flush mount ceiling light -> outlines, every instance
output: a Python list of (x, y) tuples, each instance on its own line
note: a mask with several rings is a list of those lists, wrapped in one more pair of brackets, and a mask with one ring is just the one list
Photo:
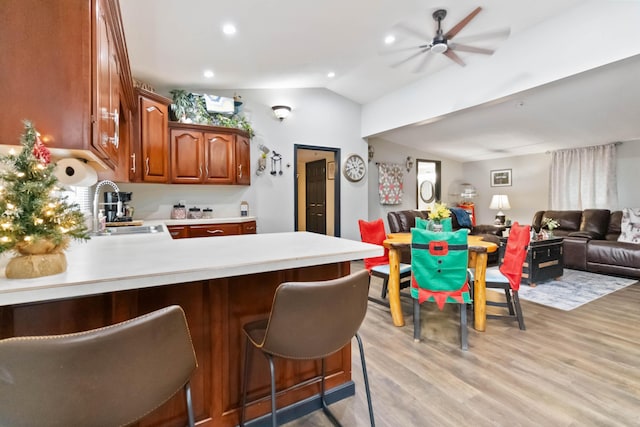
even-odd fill
[(214, 76), (214, 72), (210, 70), (205, 70), (203, 73), (204, 77), (207, 78), (213, 78)]
[(291, 111), (291, 107), (282, 105), (275, 105), (277, 106), (272, 106), (272, 110), (273, 110), (275, 116), (281, 121), (282, 121), (289, 116)]
[(229, 35), (233, 35), (237, 32), (236, 26), (230, 23), (226, 23), (228, 24), (224, 24), (222, 29), (224, 34)]
[(328, 73), (327, 76), (329, 78), (334, 78), (335, 76), (335, 72), (332, 71)]

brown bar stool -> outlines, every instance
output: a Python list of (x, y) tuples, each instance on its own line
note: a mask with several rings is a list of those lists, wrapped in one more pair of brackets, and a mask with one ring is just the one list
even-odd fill
[(118, 426), (131, 424), (157, 408), (184, 387), (189, 425), (194, 426), (189, 380), (196, 368), (197, 363), (184, 313), (179, 306), (171, 306), (124, 322), (101, 328), (73, 334), (19, 337), (0, 340), (0, 426)]
[(359, 348), (371, 426), (375, 425), (363, 347), (358, 330), (366, 314), (368, 298), (369, 276), (368, 271), (364, 270), (357, 273), (333, 280), (314, 282), (288, 282), (280, 284), (277, 289), (269, 318), (246, 324), (243, 328), (246, 338), (240, 426), (244, 426), (245, 411), (251, 351), (252, 346), (259, 349), (269, 361), (271, 382), (271, 418), (273, 427), (277, 426), (276, 411), (276, 393), (274, 356), (290, 359), (322, 359), (321, 370), (321, 399), (323, 411), (335, 426), (340, 424), (328, 408), (325, 398), (325, 358), (343, 348), (355, 335)]

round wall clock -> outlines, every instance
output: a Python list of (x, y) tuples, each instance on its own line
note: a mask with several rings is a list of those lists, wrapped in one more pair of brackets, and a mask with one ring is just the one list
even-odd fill
[(343, 174), (348, 180), (353, 182), (357, 182), (363, 179), (366, 173), (366, 165), (362, 157), (356, 154), (350, 154), (347, 158), (344, 164), (343, 169)]

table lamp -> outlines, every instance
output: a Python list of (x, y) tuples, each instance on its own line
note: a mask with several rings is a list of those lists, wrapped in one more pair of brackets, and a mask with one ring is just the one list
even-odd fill
[(505, 215), (502, 210), (507, 210), (511, 209), (507, 195), (493, 195), (490, 205), (490, 209), (497, 210), (499, 211), (496, 215), (495, 223), (498, 225), (505, 225)]

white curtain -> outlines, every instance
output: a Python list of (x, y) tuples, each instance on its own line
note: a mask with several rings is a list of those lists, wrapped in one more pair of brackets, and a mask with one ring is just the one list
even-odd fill
[(604, 145), (563, 150), (553, 151), (550, 174), (550, 209), (559, 210), (580, 210), (593, 208), (616, 209), (618, 204), (617, 192), (616, 155), (616, 143)]

